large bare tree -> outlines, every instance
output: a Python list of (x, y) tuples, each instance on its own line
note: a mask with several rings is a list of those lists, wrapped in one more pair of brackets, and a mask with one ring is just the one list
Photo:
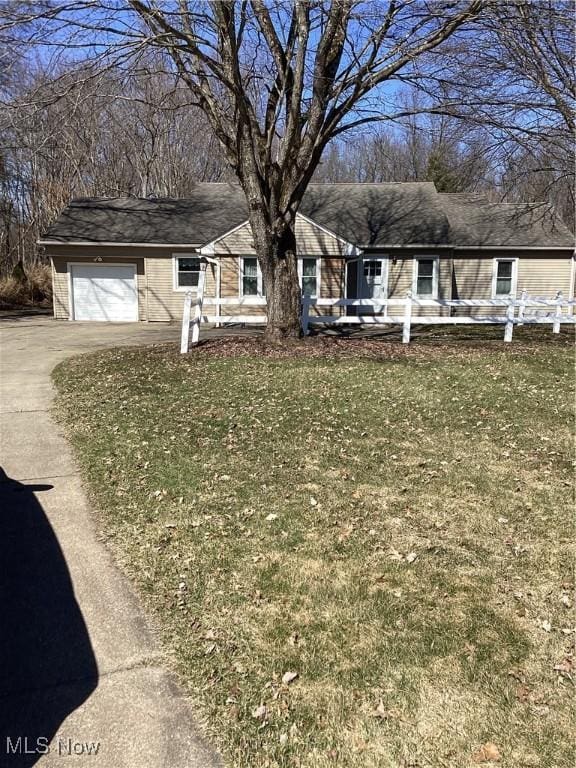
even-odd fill
[(460, 2), (397, 0), (385, 3), (369, 3), (340, 0), (336, 2), (218, 2), (196, 6), (182, 1), (174, 12), (150, 0), (128, 0), (150, 33), (152, 44), (163, 47), (206, 114), (245, 193), (256, 251), (264, 278), (268, 308), (267, 336), (271, 340), (300, 335), (300, 293), (298, 284), (294, 222), (303, 195), (330, 140), (357, 125), (382, 117), (382, 107), (369, 101), (371, 95), (381, 93), (383, 84), (450, 37), (478, 14), (482, 5), (480, 0)]
[(267, 338), (273, 340), (300, 335), (300, 302), (294, 222), (301, 200), (328, 143), (346, 131), (390, 115), (387, 106), (401, 77), (417, 70), (420, 80), (426, 69), (426, 57), (452, 38), (469, 34), (467, 30), (484, 8), (488, 0), (315, 0), (219, 0), (211, 3), (188, 0), (72, 0), (26, 4), (9, 21), (21, 36), (78, 53), (82, 48), (116, 65), (151, 48), (162, 54), (170, 71), (187, 86), (208, 121), (246, 195), (248, 214), (266, 291), (268, 308)]

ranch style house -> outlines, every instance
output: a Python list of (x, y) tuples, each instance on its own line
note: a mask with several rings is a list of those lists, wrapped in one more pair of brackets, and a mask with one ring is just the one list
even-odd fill
[[(524, 290), (531, 296), (553, 298), (559, 290), (565, 299), (573, 299), (575, 278), (574, 237), (546, 203), (513, 204), (495, 203), (478, 193), (439, 193), (432, 182), (365, 184), (310, 184), (296, 220), (299, 277), (303, 294), (316, 298), (404, 298), (410, 290), (415, 297), (438, 299), (490, 299), (517, 296)], [(38, 242), (51, 259), (55, 318), (82, 321), (181, 321), (185, 293), (197, 289), (201, 267), (207, 262), (204, 297), (243, 300), (237, 305), (227, 303), (225, 315), (265, 314), (264, 287), (253, 244), (244, 194), (237, 185), (225, 183), (198, 183), (187, 199), (149, 198), (83, 198), (72, 200)], [(463, 311), (458, 308), (439, 307), (432, 310), (415, 307), (414, 315)], [(204, 312), (217, 319), (222, 307), (208, 304)], [(312, 312), (334, 314), (334, 308), (312, 307)], [(357, 307), (338, 307), (340, 314), (354, 313)]]

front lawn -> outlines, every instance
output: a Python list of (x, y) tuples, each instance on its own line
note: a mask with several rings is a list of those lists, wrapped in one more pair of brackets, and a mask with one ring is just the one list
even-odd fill
[(426, 766), (459, 768), (497, 761), (503, 767), (571, 768), (574, 763), (571, 544), (573, 536), (572, 463), (573, 356), (569, 337), (526, 333), (525, 341), (447, 344), (434, 340), (404, 347), (386, 342), (358, 343), (360, 356), (347, 356), (341, 341), (335, 356), (254, 357), (252, 342), (210, 343), (184, 358), (168, 347), (110, 351), (73, 359), (57, 368), (58, 410), (69, 431), (110, 545), (157, 620), (169, 657), (207, 721), (209, 732), (231, 766), (376, 767)]

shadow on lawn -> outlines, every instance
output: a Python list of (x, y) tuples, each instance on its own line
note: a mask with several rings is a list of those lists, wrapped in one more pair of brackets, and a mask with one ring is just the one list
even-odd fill
[(70, 576), (62, 550), (43, 509), (35, 494), (52, 489), (52, 485), (26, 485), (10, 479), (0, 467), (0, 766), (8, 768), (28, 768), (36, 763), (66, 717), (84, 702), (98, 685), (97, 665), (86, 626), (75, 596)]

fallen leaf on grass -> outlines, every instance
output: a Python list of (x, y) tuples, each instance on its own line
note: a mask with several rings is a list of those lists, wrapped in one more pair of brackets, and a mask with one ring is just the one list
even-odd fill
[(501, 757), (498, 747), (493, 742), (485, 742), (472, 756), (472, 761), (476, 763), (494, 762), (498, 762)]
[(211, 644), (206, 645), (204, 651), (204, 655), (209, 655), (214, 652), (216, 648), (216, 644), (215, 643), (211, 643)]
[(524, 685), (519, 685), (516, 689), (515, 695), (517, 700), (523, 703), (530, 701), (531, 690), (528, 686)]
[(554, 666), (553, 668), (555, 671), (569, 675), (574, 669), (574, 659), (568, 656), (562, 661)]
[(266, 718), (267, 713), (267, 709), (265, 705), (259, 705), (259, 706), (255, 708), (252, 712), (252, 717), (256, 719), (262, 720)]
[(293, 681), (298, 677), (298, 672), (292, 671), (289, 671), (285, 672), (282, 678), (282, 683), (286, 685), (290, 684)]
[(392, 559), (399, 562), (408, 562), (406, 563), (411, 564), (418, 558), (418, 554), (415, 552), (410, 552), (405, 555), (400, 552), (394, 548), (391, 548), (388, 553), (388, 556)]
[(386, 719), (389, 715), (389, 714), (384, 705), (382, 699), (377, 706), (374, 711), (374, 716), (379, 718)]

